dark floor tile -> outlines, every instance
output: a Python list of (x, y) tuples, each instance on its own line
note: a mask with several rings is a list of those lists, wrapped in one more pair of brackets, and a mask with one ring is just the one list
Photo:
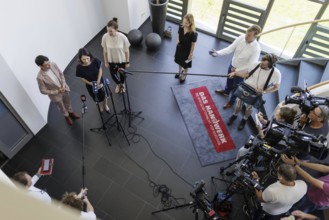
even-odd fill
[(62, 195), (66, 192), (68, 192), (67, 187), (65, 187), (60, 180), (61, 179), (57, 179), (50, 177), (47, 182), (44, 186), (44, 188), (47, 192), (52, 198), (57, 200), (60, 201), (62, 197)]
[(146, 180), (141, 179), (135, 176), (132, 176), (125, 185), (125, 188), (133, 194), (138, 197), (142, 200), (149, 204), (155, 206), (153, 207), (157, 207), (160, 204), (161, 200), (161, 196), (157, 196), (157, 198), (154, 194), (154, 188), (150, 186), (150, 183)]
[(152, 214), (152, 212), (159, 210), (153, 207), (155, 206), (152, 206), (146, 203), (143, 208), (142, 210), (135, 219), (138, 220), (173, 220), (173, 219), (169, 214), (168, 216), (168, 212), (163, 212)]
[(128, 171), (113, 163), (103, 157), (101, 157), (96, 163), (93, 168), (96, 171), (110, 179), (118, 184), (124, 185), (128, 180), (129, 179), (131, 174)]
[(136, 216), (141, 210), (145, 204), (145, 202), (141, 200), (137, 197), (125, 189), (122, 185), (123, 184), (118, 184), (114, 183), (111, 187), (105, 194), (101, 200), (98, 204), (99, 208), (104, 211), (107, 210), (108, 213), (114, 218), (119, 220), (124, 219), (135, 219)]

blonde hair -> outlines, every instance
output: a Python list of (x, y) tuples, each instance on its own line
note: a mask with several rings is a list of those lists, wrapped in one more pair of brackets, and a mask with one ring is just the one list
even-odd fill
[(251, 26), (247, 29), (247, 32), (254, 32), (255, 35), (257, 35), (261, 33), (261, 27), (258, 25), (255, 24)]
[(190, 14), (186, 14), (184, 17), (184, 19), (186, 19), (190, 24), (190, 30), (191, 32), (195, 32), (196, 31), (195, 28), (196, 30), (195, 26), (194, 17), (193, 15), (189, 13)]

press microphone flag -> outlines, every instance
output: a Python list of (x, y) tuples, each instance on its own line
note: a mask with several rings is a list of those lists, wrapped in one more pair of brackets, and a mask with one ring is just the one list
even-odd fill
[(98, 89), (96, 81), (92, 81), (92, 86), (93, 92), (94, 94), (98, 92)]
[(83, 114), (87, 112), (87, 107), (85, 103), (86, 99), (86, 97), (83, 93), (80, 97), (80, 99), (82, 102), (82, 106), (81, 113)]
[(83, 93), (80, 97), (81, 101), (84, 102), (86, 101), (86, 97)]

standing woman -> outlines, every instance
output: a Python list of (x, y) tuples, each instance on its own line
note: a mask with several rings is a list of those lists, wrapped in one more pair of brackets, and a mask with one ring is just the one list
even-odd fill
[[(85, 48), (81, 48), (78, 52), (79, 63), (76, 68), (76, 76), (80, 78), (85, 84), (88, 92), (95, 102), (98, 102), (100, 112), (103, 112), (104, 110), (109, 113), (110, 110), (107, 104), (106, 94), (105, 93), (104, 89), (102, 89), (104, 85), (104, 81), (102, 75), (103, 75), (102, 71), (101, 62), (98, 58), (94, 58), (90, 52), (86, 49)], [(96, 82), (97, 88), (93, 88), (93, 81)], [(98, 89), (96, 93), (95, 94), (94, 90)]]
[(104, 61), (105, 67), (109, 69), (113, 80), (117, 85), (115, 89), (115, 93), (119, 93), (120, 91), (125, 92), (124, 83), (124, 76), (118, 72), (118, 68), (125, 68), (129, 67), (129, 50), (130, 44), (126, 36), (118, 31), (118, 22), (117, 18), (113, 18), (113, 20), (109, 21), (107, 25), (107, 33), (103, 35), (101, 44), (103, 48)]
[(177, 39), (177, 45), (175, 55), (175, 61), (179, 66), (179, 72), (175, 75), (175, 79), (180, 77), (180, 81), (182, 84), (185, 80), (188, 69), (192, 67), (192, 61), (193, 53), (197, 39), (198, 34), (195, 29), (195, 27), (194, 18), (192, 14), (186, 14), (184, 17), (182, 25), (179, 27)]

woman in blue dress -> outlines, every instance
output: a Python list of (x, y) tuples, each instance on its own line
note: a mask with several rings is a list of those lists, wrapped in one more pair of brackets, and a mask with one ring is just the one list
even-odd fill
[(100, 112), (103, 112), (104, 110), (109, 113), (110, 110), (107, 104), (107, 97), (104, 86), (104, 81), (102, 76), (103, 74), (101, 65), (102, 65), (101, 61), (97, 58), (92, 56), (90, 52), (84, 48), (81, 48), (78, 53), (79, 63), (76, 68), (76, 76), (80, 78), (85, 84), (88, 92), (91, 97), (92, 97), (94, 101), (98, 103)]

